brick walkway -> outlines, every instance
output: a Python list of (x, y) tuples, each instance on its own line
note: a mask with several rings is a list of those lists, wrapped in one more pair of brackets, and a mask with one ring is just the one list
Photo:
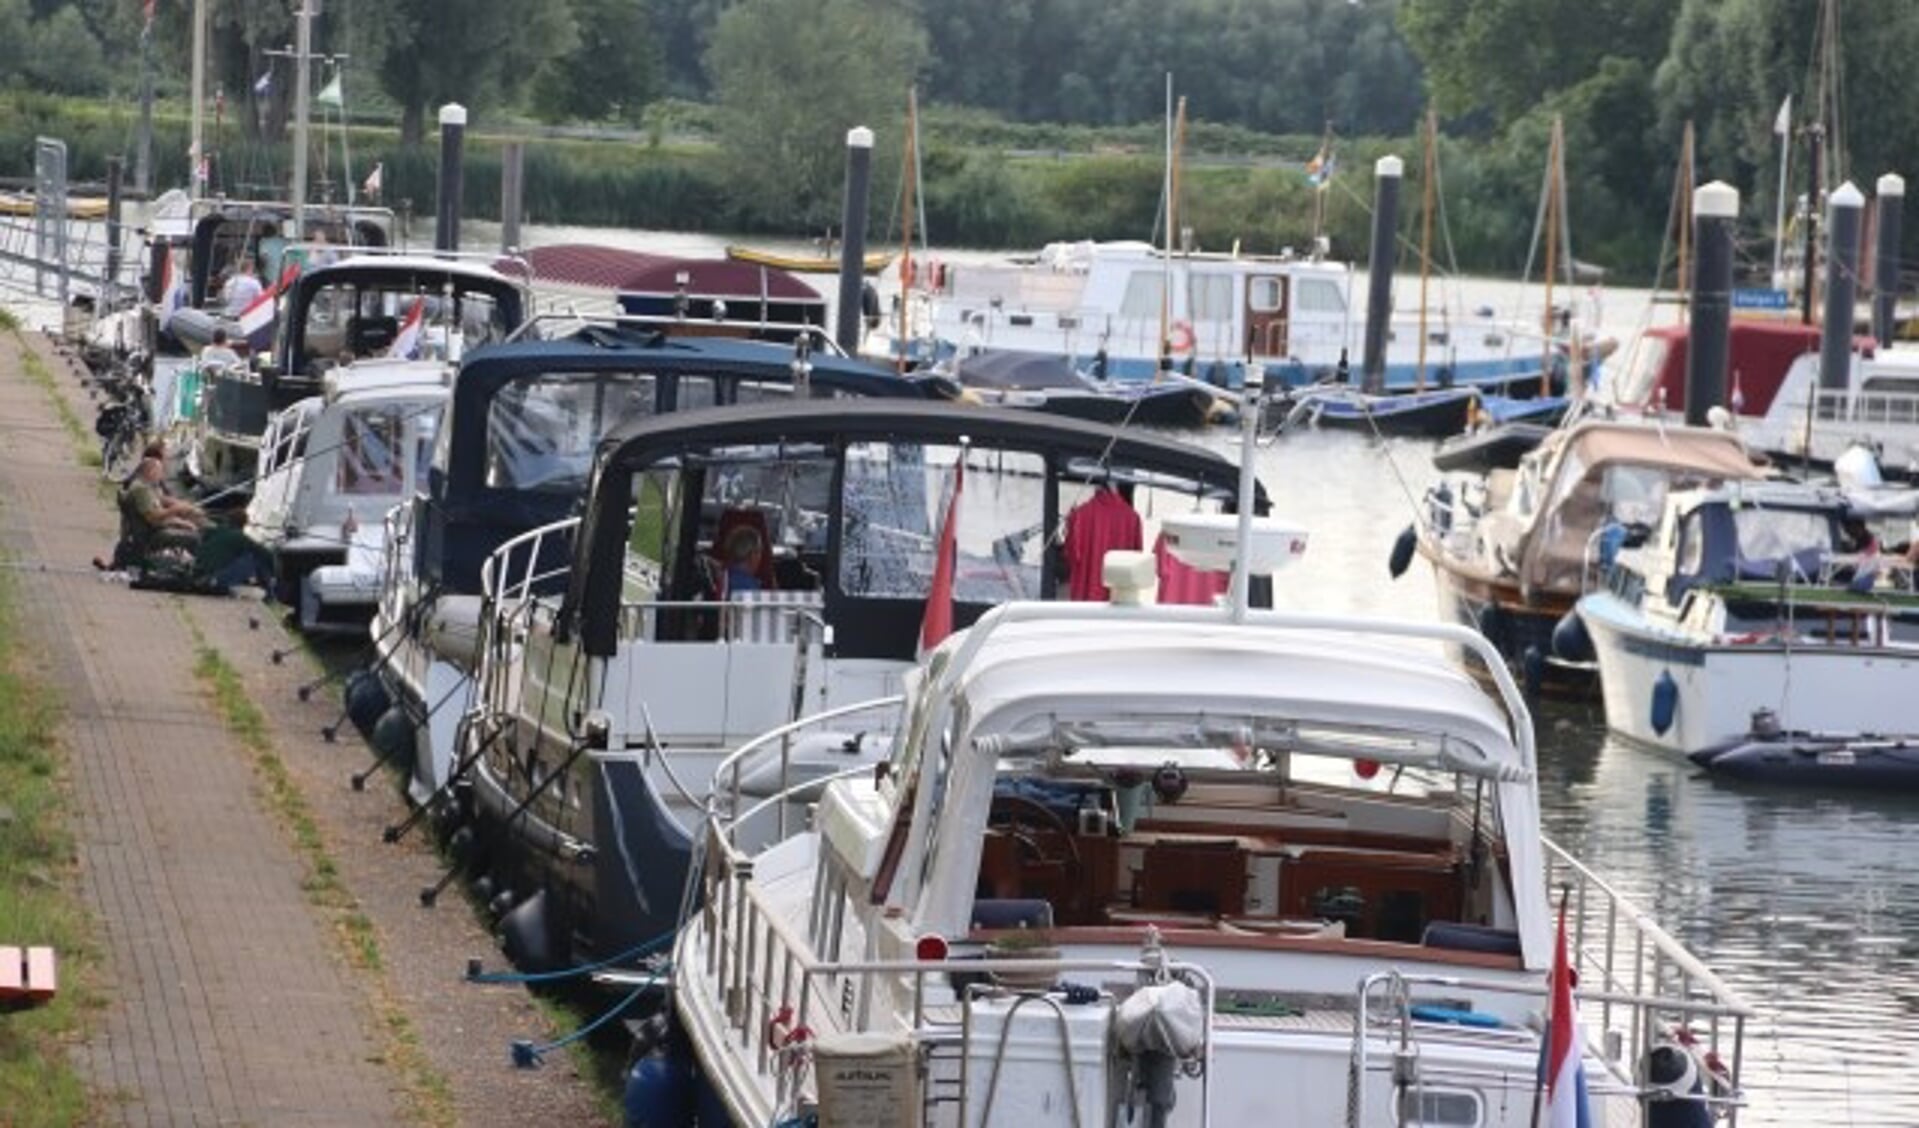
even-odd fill
[[(299, 890), (305, 867), (259, 801), (250, 759), (206, 704), (192, 672), (192, 646), (178, 601), (101, 582), (94, 574), (14, 572), (12, 585), (28, 639), (38, 643), (41, 674), (59, 690), (78, 812), (76, 832), (84, 899), (100, 925), (106, 1006), (79, 1056), (97, 1088), (117, 1098), (107, 1112), (128, 1124), (386, 1124), (399, 1118), (391, 1075), (369, 1060), (379, 1049), (368, 1031), (369, 1010)], [(71, 569), (107, 548), (112, 535), (111, 509), (97, 492), (97, 472), (78, 466), (65, 432), (43, 426), (53, 416), (43, 390), (22, 379), (16, 343), (0, 338), (0, 431), (8, 454), (0, 462), (4, 546), (11, 559)]]
[[(388, 1045), (373, 1032), (373, 992), (404, 1013), (431, 1068), (448, 1083), (451, 1117), (461, 1125), (605, 1124), (591, 1085), (558, 1053), (534, 1071), (509, 1066), (508, 1042), (557, 1034), (523, 989), (461, 983), (468, 956), (496, 957), (491, 939), (457, 896), (430, 912), (418, 907), (417, 890), (437, 878), (441, 862), (423, 834), (385, 846), (379, 832), (407, 811), (389, 785), (351, 791), (344, 780), (370, 758), (358, 741), (324, 742), (318, 729), (337, 718), (338, 691), (328, 686), (301, 703), (293, 689), (317, 673), (303, 652), (271, 664), (268, 650), (290, 648), (287, 636), (258, 605), (235, 599), (178, 599), (101, 582), (84, 563), (109, 544), (115, 519), (94, 471), (80, 466), (41, 389), (22, 380), (13, 337), (0, 334), (0, 547), (14, 562), (44, 561), (54, 572), (11, 571), (28, 637), (42, 643), (44, 674), (61, 689), (79, 815), (75, 826), (85, 896), (100, 925), (107, 1007), (80, 1053), (83, 1068), (100, 1091), (120, 1094), (111, 1119), (128, 1124), (384, 1125), (404, 1118), (395, 1073), (377, 1060)], [(347, 892), (372, 923), (385, 965), (377, 980), (341, 966), (337, 945), (298, 887), (305, 869), (262, 804), (249, 757), (213, 716), (194, 677), (189, 621), (236, 667), (250, 699), (266, 713), (272, 745), (307, 804)], [(67, 401), (84, 420), (92, 408), (60, 363), (49, 359)]]

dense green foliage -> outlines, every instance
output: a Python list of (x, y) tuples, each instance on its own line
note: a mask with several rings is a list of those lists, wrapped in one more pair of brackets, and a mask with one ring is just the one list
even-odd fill
[[(348, 101), (357, 122), (400, 124), (400, 141), (413, 146), (442, 100), (465, 101), (480, 133), (532, 118), (637, 126), (602, 131), (599, 151), (540, 137), (529, 150), (528, 207), (541, 218), (806, 234), (836, 223), (844, 128), (859, 121), (876, 127), (874, 229), (896, 214), (903, 93), (910, 82), (921, 91), (932, 238), (965, 245), (1150, 233), (1157, 212), (1164, 72), (1172, 69), (1192, 114), (1186, 149), (1196, 167), (1183, 207), (1208, 243), (1293, 241), (1314, 208), (1299, 168), (1331, 130), (1341, 165), (1333, 213), (1368, 193), (1366, 154), (1396, 148), (1418, 169), (1414, 122), (1428, 96), (1442, 112), (1450, 241), (1466, 269), (1517, 269), (1526, 262), (1551, 120), (1565, 120), (1575, 254), (1640, 279), (1656, 270), (1683, 126), (1697, 123), (1699, 179), (1726, 178), (1745, 191), (1755, 260), (1776, 198), (1773, 116), (1783, 95), (1794, 94), (1801, 124), (1818, 97), (1819, 0), (942, 0), (551, 0), (329, 0), (314, 37), (319, 49), (348, 52)], [(0, 86), (109, 96), (111, 122), (79, 114), (77, 151), (127, 150), (140, 35), (140, 0), (0, 0)], [(1919, 105), (1900, 72), (1919, 52), (1919, 3), (1838, 4), (1837, 90), (1824, 97), (1842, 172), (1866, 185), (1919, 148)], [(268, 54), (292, 39), (290, 0), (210, 0), (226, 186), (282, 181), (291, 64)], [(187, 58), (187, 3), (161, 3), (150, 45), (163, 99), (179, 104)], [(360, 166), (387, 159), (389, 198), (429, 199), (430, 157), (374, 133), (355, 147)], [(156, 147), (160, 183), (177, 183), (182, 154), (173, 140)], [(477, 205), (491, 194), (483, 145), (467, 196)], [(0, 149), (0, 171), (18, 174), (30, 149)], [(30, 138), (32, 116), (0, 122), (0, 133)]]

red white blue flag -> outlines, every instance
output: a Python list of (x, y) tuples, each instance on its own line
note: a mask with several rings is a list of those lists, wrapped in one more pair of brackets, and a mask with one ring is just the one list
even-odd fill
[(276, 298), (299, 276), (299, 266), (295, 264), (287, 266), (277, 281), (265, 290), (242, 310), (237, 319), (240, 334), (256, 350), (266, 348), (277, 314)]
[(958, 507), (961, 499), (966, 452), (963, 446), (955, 468), (952, 491), (937, 538), (936, 559), (922, 624), (919, 649), (922, 654), (932, 651), (951, 634), (954, 628), (953, 604), (956, 566)]
[(406, 312), (393, 341), (386, 353), (387, 357), (395, 359), (414, 359), (418, 355), (424, 316), (424, 298), (416, 296)]
[(1591, 1128), (1592, 1120), (1589, 1107), (1573, 983), (1573, 971), (1568, 957), (1566, 937), (1566, 906), (1561, 901), (1554, 959), (1551, 978), (1550, 1013), (1544, 1048), (1545, 1124), (1548, 1128)]

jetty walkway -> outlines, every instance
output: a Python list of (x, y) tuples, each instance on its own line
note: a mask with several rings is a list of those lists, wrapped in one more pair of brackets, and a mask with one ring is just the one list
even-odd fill
[[(275, 665), (269, 651), (292, 646), (275, 617), (252, 600), (172, 597), (103, 581), (88, 562), (109, 549), (118, 519), (97, 470), (81, 464), (52, 396), (88, 423), (94, 411), (73, 370), (40, 333), (0, 331), (0, 538), (27, 667), (59, 698), (82, 901), (93, 919), (101, 1007), (88, 1018), (76, 1063), (97, 1094), (100, 1122), (149, 1125), (601, 1124), (605, 1117), (564, 1053), (529, 1071), (510, 1066), (509, 1041), (555, 1033), (523, 989), (462, 983), (467, 956), (498, 958), (490, 940), (457, 898), (430, 912), (419, 908), (416, 891), (438, 875), (439, 860), (422, 841), (383, 846), (379, 830), (405, 813), (385, 776), (355, 794), (346, 780), (370, 758), (356, 739), (328, 745), (319, 735), (339, 700), (331, 685), (298, 702), (294, 688), (316, 672), (302, 651)], [(195, 669), (216, 650), (265, 718), (264, 741), (238, 736)], [(23, 349), (37, 352), (54, 379), (51, 389), (27, 378)]]

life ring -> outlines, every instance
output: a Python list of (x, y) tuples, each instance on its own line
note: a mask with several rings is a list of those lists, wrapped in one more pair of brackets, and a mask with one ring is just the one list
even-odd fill
[(1195, 347), (1195, 338), (1191, 324), (1184, 320), (1173, 322), (1169, 330), (1168, 343), (1170, 350), (1175, 354), (1185, 354), (1193, 352)]

